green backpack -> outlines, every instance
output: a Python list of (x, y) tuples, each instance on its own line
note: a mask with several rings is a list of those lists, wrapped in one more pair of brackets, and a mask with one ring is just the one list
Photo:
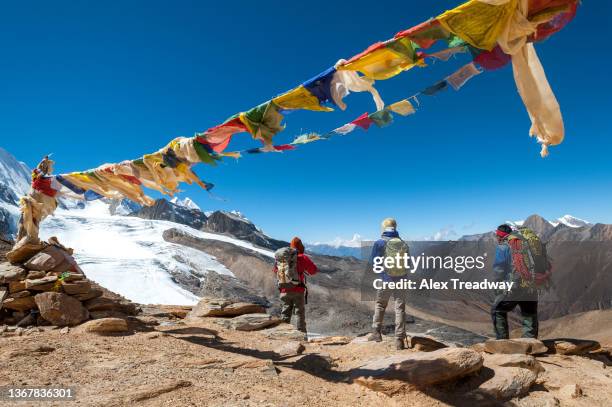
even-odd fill
[(549, 285), (551, 274), (551, 264), (547, 255), (546, 246), (534, 231), (526, 227), (521, 227), (515, 232), (514, 232), (507, 237), (507, 241), (510, 247), (513, 261), (513, 272), (521, 287), (534, 289), (544, 288)]
[[(409, 254), (409, 249), (407, 244), (403, 240), (398, 237), (395, 237), (390, 239), (386, 240), (384, 254), (385, 257), (390, 257), (395, 258), (399, 254), (400, 258), (404, 256), (404, 254)], [(390, 268), (386, 268), (386, 274), (393, 277), (400, 277), (405, 276), (407, 272), (406, 268), (402, 267), (397, 267), (398, 265), (394, 262), (394, 266)]]

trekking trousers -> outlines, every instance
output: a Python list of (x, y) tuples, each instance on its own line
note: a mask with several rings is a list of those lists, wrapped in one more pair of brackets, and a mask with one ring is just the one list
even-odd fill
[(491, 312), (496, 338), (497, 339), (508, 339), (509, 337), (508, 319), (507, 314), (514, 309), (518, 305), (520, 308), (522, 318), (523, 330), (522, 338), (537, 338), (538, 334), (538, 318), (537, 313), (538, 305), (538, 301), (512, 301), (496, 300), (493, 305)]
[(281, 320), (286, 323), (291, 323), (291, 316), (295, 313), (297, 317), (297, 329), (302, 332), (306, 333), (305, 301), (305, 292), (288, 292), (280, 294), (281, 310)]
[(382, 289), (377, 290), (376, 297), (375, 309), (372, 326), (374, 330), (381, 332), (386, 308), (391, 297), (393, 297), (395, 302), (394, 311), (395, 309), (395, 334), (396, 338), (405, 338), (406, 334), (405, 325), (405, 318), (406, 290), (400, 289)]

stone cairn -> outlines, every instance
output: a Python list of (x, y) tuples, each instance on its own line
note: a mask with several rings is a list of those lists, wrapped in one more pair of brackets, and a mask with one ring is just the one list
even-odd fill
[(116, 295), (106, 295), (109, 293), (87, 278), (73, 257), (73, 250), (65, 247), (55, 238), (50, 238), (48, 242), (26, 245), (17, 251), (13, 250), (7, 254), (7, 261), (0, 264), (0, 325), (40, 326), (75, 326), (88, 320), (119, 315), (135, 315), (138, 311), (136, 305)]

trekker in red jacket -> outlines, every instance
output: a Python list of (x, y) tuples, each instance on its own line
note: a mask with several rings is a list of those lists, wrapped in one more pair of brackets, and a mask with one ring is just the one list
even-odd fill
[[(318, 269), (309, 257), (304, 254), (304, 246), (300, 238), (295, 237), (291, 240), (290, 247), (297, 252), (297, 272), (300, 284), (288, 287), (279, 287), (281, 306), (281, 318), (283, 322), (290, 323), (292, 314), (295, 312), (298, 318), (297, 329), (302, 332), (306, 333), (305, 302), (307, 288), (305, 284), (305, 274), (311, 276), (317, 273)], [(278, 273), (278, 263), (276, 262), (273, 269), (274, 273)]]

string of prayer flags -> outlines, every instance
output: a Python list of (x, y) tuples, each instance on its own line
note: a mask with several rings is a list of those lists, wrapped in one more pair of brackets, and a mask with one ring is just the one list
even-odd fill
[[(202, 181), (191, 169), (197, 162), (213, 165), (225, 157), (239, 158), (241, 154), (286, 151), (297, 145), (329, 138), (333, 135), (346, 135), (358, 127), (366, 130), (373, 124), (382, 128), (393, 123), (393, 113), (404, 117), (415, 113), (416, 95), (386, 106), (375, 86), (375, 80), (386, 80), (416, 66), (424, 67), (427, 58), (448, 62), (452, 56), (469, 52), (473, 60), (444, 79), (422, 90), (419, 94), (432, 96), (451, 86), (457, 91), (470, 79), (485, 70), (498, 69), (512, 61), (515, 82), (532, 121), (531, 133), (542, 145), (542, 155), (546, 155), (548, 146), (559, 144), (564, 138), (564, 126), (558, 103), (549, 85), (532, 43), (545, 39), (568, 24), (576, 14), (578, 0), (470, 0), (423, 23), (399, 32), (391, 39), (375, 43), (351, 58), (338, 60), (336, 64), (294, 88), (255, 107), (232, 116), (222, 123), (192, 137), (178, 137), (158, 151), (138, 159), (114, 164), (106, 164), (91, 170), (61, 175), (62, 187), (77, 195), (90, 197), (129, 198), (146, 205), (153, 201), (143, 193), (143, 186), (172, 196), (181, 182), (196, 183), (208, 190), (213, 184)], [(273, 145), (273, 137), (284, 129), (284, 112), (302, 110), (330, 112), (335, 105), (344, 111), (347, 107), (344, 99), (352, 92), (370, 92), (377, 109), (371, 115), (366, 114), (322, 136), (314, 133), (301, 135), (288, 145)], [(239, 133), (247, 133), (263, 143), (263, 147), (238, 152), (225, 152), (233, 136)], [(42, 177), (36, 181), (39, 188), (46, 189), (47, 181)], [(441, 49), (425, 52), (437, 43), (446, 43)]]

